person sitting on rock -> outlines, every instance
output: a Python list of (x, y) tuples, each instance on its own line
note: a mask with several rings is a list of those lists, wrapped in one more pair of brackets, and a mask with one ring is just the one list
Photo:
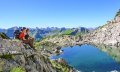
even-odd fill
[[(32, 37), (29, 36), (29, 33), (30, 31), (27, 27), (26, 32), (25, 39), (31, 39)], [(33, 39), (34, 39), (35, 38), (33, 38)]]
[(34, 38), (30, 37), (29, 34), (30, 31), (27, 27), (26, 32), (25, 39), (27, 40), (31, 40), (30, 41), (33, 46), (34, 40)]
[(24, 27), (21, 32), (19, 36), (19, 39), (23, 41), (23, 43), (31, 45), (29, 46), (33, 48), (34, 48), (33, 43), (34, 40), (29, 39), (25, 39), (25, 35), (27, 34), (26, 31), (27, 29)]

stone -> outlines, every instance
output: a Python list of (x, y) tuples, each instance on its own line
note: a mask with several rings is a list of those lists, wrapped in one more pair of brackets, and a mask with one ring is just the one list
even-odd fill
[(56, 61), (59, 61), (57, 62), (65, 65), (67, 65), (67, 63), (63, 58), (60, 58)]

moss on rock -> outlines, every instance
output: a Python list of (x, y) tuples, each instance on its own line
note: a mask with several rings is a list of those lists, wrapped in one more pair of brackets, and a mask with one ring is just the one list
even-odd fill
[(57, 62), (53, 60), (50, 60), (50, 61), (52, 65), (56, 70), (58, 72), (75, 72), (73, 69), (73, 68), (66, 64), (62, 64)]
[(26, 72), (24, 68), (22, 67), (14, 67), (9, 71), (12, 72)]
[(1, 61), (0, 59), (0, 72), (4, 71), (3, 70), (4, 61)]
[(9, 59), (13, 59), (14, 57), (14, 56), (10, 54), (5, 54), (7, 55), (1, 55), (0, 58)]

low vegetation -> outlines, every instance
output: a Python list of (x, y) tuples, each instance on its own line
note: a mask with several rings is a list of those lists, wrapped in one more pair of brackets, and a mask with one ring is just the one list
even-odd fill
[(2, 37), (4, 39), (11, 39), (4, 33), (0, 33), (0, 37)]
[(72, 35), (70, 34), (74, 31), (71, 29), (69, 29), (65, 31), (64, 30), (63, 35)]
[(15, 67), (11, 69), (10, 72), (26, 72), (24, 68), (22, 67)]
[(61, 64), (56, 62), (56, 61), (51, 60), (50, 62), (51, 62), (53, 66), (57, 71), (58, 72), (70, 72), (70, 68), (73, 69), (71, 67), (65, 64)]
[(0, 56), (0, 58), (9, 59), (13, 59), (14, 57), (14, 56), (10, 54), (8, 55), (4, 55)]
[(0, 72), (4, 71), (3, 70), (3, 68), (4, 62), (0, 60)]

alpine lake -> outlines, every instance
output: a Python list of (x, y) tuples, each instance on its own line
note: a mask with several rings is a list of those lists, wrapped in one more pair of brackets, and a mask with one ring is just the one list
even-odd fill
[(64, 50), (62, 51), (64, 52), (58, 55), (54, 55), (49, 58), (54, 59), (63, 58), (68, 64), (76, 69), (81, 72), (120, 72), (120, 50), (116, 49), (117, 48), (112, 48), (108, 47), (108, 49), (106, 46), (102, 46), (102, 48), (99, 48), (95, 46), (86, 44), (85, 45), (77, 46), (69, 47), (65, 47), (60, 50)]

